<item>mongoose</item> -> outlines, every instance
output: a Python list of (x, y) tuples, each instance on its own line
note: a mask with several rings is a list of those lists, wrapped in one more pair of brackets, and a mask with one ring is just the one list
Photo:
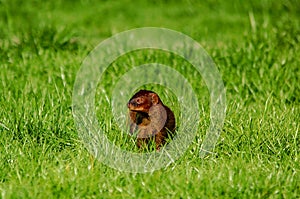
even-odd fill
[(147, 90), (140, 90), (130, 99), (127, 105), (129, 109), (130, 123), (130, 134), (137, 133), (137, 147), (141, 148), (148, 144), (151, 139), (155, 140), (156, 150), (158, 150), (166, 143), (166, 139), (174, 137), (175, 129), (175, 118), (173, 112), (166, 106), (162, 102), (159, 97), (155, 92)]

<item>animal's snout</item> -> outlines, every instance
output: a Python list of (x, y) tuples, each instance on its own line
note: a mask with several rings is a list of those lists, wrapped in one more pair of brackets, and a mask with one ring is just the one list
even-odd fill
[(138, 105), (136, 101), (135, 100), (131, 100), (127, 103), (127, 107), (130, 108), (132, 106), (136, 107)]

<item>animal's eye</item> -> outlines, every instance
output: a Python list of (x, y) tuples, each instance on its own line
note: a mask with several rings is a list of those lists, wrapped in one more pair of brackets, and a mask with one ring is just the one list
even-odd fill
[(137, 98), (136, 101), (137, 104), (143, 104), (145, 102), (144, 98)]

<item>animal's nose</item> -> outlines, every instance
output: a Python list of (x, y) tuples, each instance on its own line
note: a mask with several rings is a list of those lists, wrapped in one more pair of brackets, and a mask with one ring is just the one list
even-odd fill
[(127, 103), (127, 107), (130, 108), (130, 106), (136, 106), (136, 102), (131, 100)]
[(127, 105), (129, 109), (130, 105), (131, 105), (135, 107), (138, 105), (136, 101), (133, 99), (134, 100), (130, 100)]

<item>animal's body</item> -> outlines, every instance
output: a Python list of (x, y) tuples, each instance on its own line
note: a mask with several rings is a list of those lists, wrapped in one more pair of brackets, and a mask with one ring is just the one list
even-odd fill
[(163, 103), (155, 92), (147, 90), (140, 90), (130, 99), (127, 105), (129, 109), (130, 123), (130, 134), (137, 133), (137, 144), (139, 148), (143, 147), (143, 146), (148, 144), (150, 140), (154, 140), (156, 145), (156, 149), (158, 150), (166, 143), (166, 139), (174, 137), (175, 129), (175, 118), (173, 112), (166, 106)]

